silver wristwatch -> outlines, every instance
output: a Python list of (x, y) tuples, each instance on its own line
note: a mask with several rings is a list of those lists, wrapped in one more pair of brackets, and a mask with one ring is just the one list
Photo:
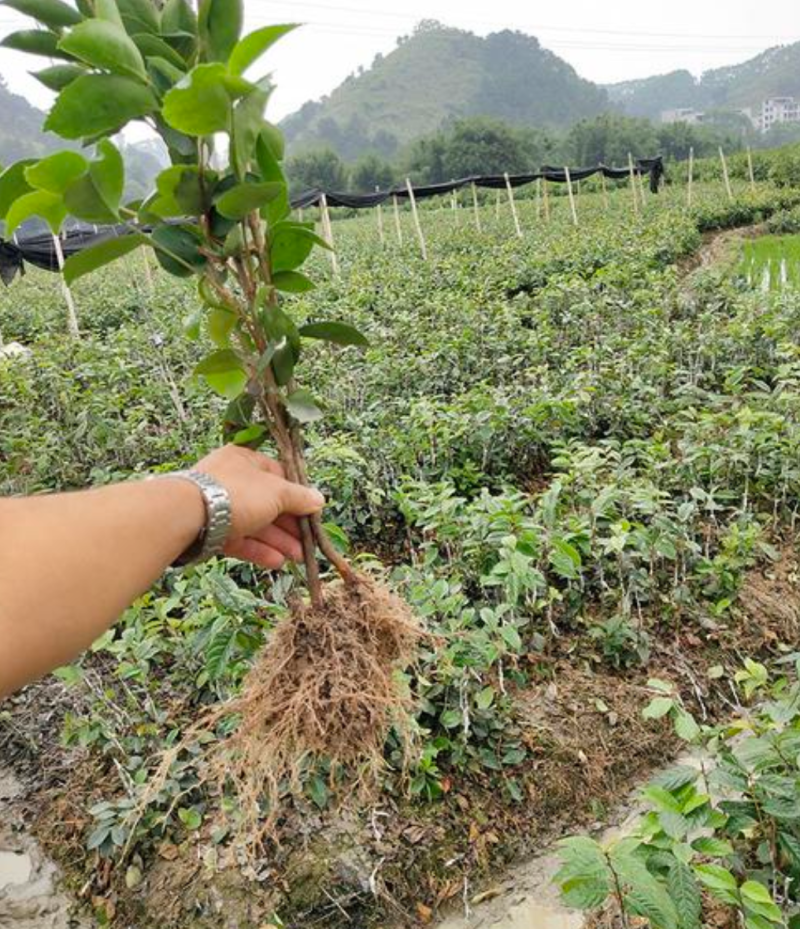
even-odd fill
[(230, 497), (226, 489), (213, 478), (205, 473), (194, 470), (186, 470), (163, 474), (164, 478), (176, 478), (189, 481), (199, 488), (203, 496), (206, 510), (206, 523), (195, 541), (179, 557), (172, 565), (176, 567), (202, 562), (221, 553), (231, 528), (232, 512)]

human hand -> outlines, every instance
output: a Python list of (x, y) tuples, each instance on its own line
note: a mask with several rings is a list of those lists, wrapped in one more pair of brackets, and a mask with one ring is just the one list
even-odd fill
[(227, 445), (211, 453), (196, 464), (195, 469), (211, 476), (226, 489), (231, 499), (232, 525), (224, 550), (226, 555), (249, 561), (269, 569), (279, 569), (287, 559), (301, 561), (303, 556), (298, 518), (319, 512), (326, 502), (320, 492), (285, 479), (283, 466), (266, 456), (242, 447)]

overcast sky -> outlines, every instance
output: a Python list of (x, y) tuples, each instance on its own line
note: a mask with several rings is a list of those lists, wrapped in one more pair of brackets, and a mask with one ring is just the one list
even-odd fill
[[(360, 0), (245, 0), (250, 28), (277, 22), (302, 22), (308, 25), (283, 40), (272, 53), (271, 64), (279, 87), (273, 98), (272, 118), (277, 120), (307, 101), (328, 93), (359, 66), (368, 67), (377, 52), (386, 54), (395, 47), (397, 35), (408, 34), (419, 19), (431, 18), (484, 35), (507, 27), (532, 34), (576, 68), (581, 76), (604, 83), (651, 75), (683, 67), (697, 74), (708, 68), (740, 62), (770, 46), (800, 40), (800, 17), (797, 13), (797, 0), (616, 0), (570, 0), (564, 3), (538, 4), (523, 0), (494, 0), (489, 4), (475, 0), (405, 0), (395, 3)], [(43, 65), (34, 56), (0, 50), (0, 70), (12, 90), (23, 94), (44, 109), (50, 104), (50, 93), (25, 73)], [(0, 8), (0, 30), (4, 34), (30, 22), (7, 8)]]

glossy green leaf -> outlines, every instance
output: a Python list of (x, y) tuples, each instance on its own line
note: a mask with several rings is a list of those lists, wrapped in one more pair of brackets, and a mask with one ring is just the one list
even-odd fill
[(139, 33), (158, 33), (160, 29), (160, 18), (157, 6), (152, 0), (116, 0), (126, 31), (132, 36)]
[(142, 56), (139, 50), (122, 26), (104, 20), (95, 19), (82, 22), (68, 33), (59, 43), (59, 47), (76, 58), (98, 69), (133, 78), (142, 82), (147, 82), (147, 74)]
[(230, 341), (230, 334), (235, 326), (237, 321), (237, 317), (233, 312), (223, 309), (213, 309), (208, 313), (207, 322), (208, 334), (212, 341), (221, 348), (228, 348)]
[(53, 154), (26, 168), (25, 173), (25, 179), (31, 187), (62, 195), (69, 184), (84, 173), (88, 167), (88, 162), (78, 152), (64, 151)]
[(164, 217), (189, 216), (196, 216), (205, 211), (205, 195), (200, 173), (197, 167), (189, 165), (174, 165), (161, 172), (156, 179), (158, 197), (148, 204), (148, 208), (157, 215)]
[(44, 25), (53, 28), (60, 28), (74, 25), (82, 20), (81, 14), (73, 7), (59, 0), (2, 0), (1, 6), (7, 7), (35, 19)]
[(272, 281), (273, 285), (280, 291), (288, 293), (304, 293), (314, 289), (315, 285), (310, 279), (300, 272), (294, 271), (282, 271), (274, 274)]
[(286, 399), (286, 407), (294, 419), (303, 424), (313, 422), (322, 418), (324, 414), (317, 402), (310, 393), (310, 392), (304, 389), (299, 389), (290, 394)]
[[(178, 817), (188, 830), (193, 831), (198, 829), (202, 823), (202, 815), (195, 808), (178, 808)], [(235, 634), (235, 629), (231, 630)]]
[(369, 343), (365, 336), (354, 327), (348, 324), (336, 320), (306, 324), (300, 328), (300, 334), (305, 337), (323, 340), (346, 346), (354, 346), (367, 347)]
[(50, 58), (55, 58), (71, 60), (69, 55), (58, 47), (58, 36), (54, 33), (43, 30), (21, 30), (8, 35), (0, 42), (0, 46), (18, 51), (44, 56)]
[(117, 0), (93, 0), (94, 5), (95, 17), (101, 20), (112, 23), (124, 28), (122, 19), (119, 8), (117, 4)]
[(242, 29), (244, 13), (242, 0), (201, 0), (198, 15), (198, 29), (202, 47), (208, 61), (227, 62), (232, 51), (238, 42)]
[(171, 46), (158, 36), (147, 33), (136, 33), (131, 37), (139, 52), (147, 58), (159, 58), (168, 62), (173, 68), (177, 69), (177, 77), (172, 83), (176, 82), (182, 78), (186, 70), (186, 63), (180, 54)]
[[(256, 146), (264, 123), (263, 115), (269, 96), (269, 90), (258, 88), (241, 99), (233, 108), (231, 159), (238, 178), (245, 178), (251, 166), (256, 159)], [(272, 181), (278, 178), (263, 176), (263, 181)]]
[(272, 228), (282, 221), (288, 218), (291, 212), (291, 206), (289, 196), (289, 188), (277, 152), (282, 149), (282, 136), (278, 130), (274, 130), (280, 140), (280, 145), (278, 145), (269, 125), (262, 120), (260, 133), (256, 142), (256, 159), (262, 180), (282, 183), (284, 189), (281, 194), (262, 209), (262, 216)]
[(221, 215), (229, 219), (237, 220), (242, 219), (250, 213), (257, 211), (264, 205), (281, 193), (282, 185), (271, 182), (263, 182), (261, 183), (246, 183), (238, 184), (215, 199), (215, 206)]
[(181, 32), (197, 35), (197, 19), (189, 0), (167, 0), (162, 9), (161, 20), (162, 34), (166, 35)]
[(642, 714), (643, 718), (655, 720), (661, 718), (671, 711), (675, 703), (670, 697), (658, 697), (653, 699), (643, 711)]
[(82, 277), (122, 257), (148, 242), (147, 236), (139, 234), (131, 234), (112, 238), (78, 252), (66, 259), (63, 272), (66, 283), (70, 284)]
[(229, 68), (232, 73), (242, 74), (276, 42), (286, 34), (297, 28), (297, 24), (283, 24), (264, 27), (245, 36), (234, 46), (229, 59)]
[(55, 65), (36, 72), (32, 72), (32, 76), (49, 89), (58, 92), (77, 78), (86, 73), (84, 68), (79, 65), (69, 64)]
[(99, 135), (113, 133), (130, 121), (153, 112), (157, 107), (157, 101), (149, 89), (128, 78), (117, 75), (92, 75), (81, 76), (71, 83), (61, 92), (46, 121), (44, 128), (68, 139), (92, 138)]
[(229, 399), (234, 399), (242, 393), (247, 381), (247, 375), (240, 361), (234, 352), (228, 348), (213, 353), (201, 361), (195, 369), (195, 374), (203, 377), (216, 392)]
[(274, 272), (293, 270), (302, 265), (313, 249), (316, 244), (327, 248), (326, 243), (307, 226), (289, 221), (285, 221), (276, 225), (272, 236), (270, 249), (272, 266)]
[(21, 223), (32, 217), (39, 217), (45, 221), (53, 233), (57, 234), (68, 212), (61, 196), (45, 191), (32, 191), (15, 200), (8, 209), (5, 219), (6, 224), (5, 233), (6, 237), (10, 237)]
[(163, 117), (170, 126), (189, 136), (203, 136), (229, 130), (232, 116), (232, 100), (224, 81), (225, 69), (221, 64), (204, 64), (196, 67), (178, 84), (165, 95), (163, 109)]
[(124, 187), (124, 167), (122, 157), (114, 145), (108, 139), (103, 139), (98, 145), (99, 158), (90, 162), (86, 173), (68, 186), (64, 195), (65, 203), (73, 215), (88, 222), (97, 223), (111, 223), (119, 220), (119, 207)]
[(188, 277), (195, 273), (207, 263), (207, 259), (199, 252), (200, 242), (199, 236), (186, 227), (165, 224), (156, 227), (151, 236), (154, 246), (157, 259), (163, 268), (171, 274), (180, 277)]
[(36, 159), (28, 159), (13, 164), (0, 173), (0, 219), (4, 219), (12, 203), (23, 195), (29, 193), (33, 189), (26, 179), (25, 174), (27, 167), (36, 164)]

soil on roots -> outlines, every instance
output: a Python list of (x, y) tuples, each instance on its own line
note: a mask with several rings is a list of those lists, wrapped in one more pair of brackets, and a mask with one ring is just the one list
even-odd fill
[(412, 661), (422, 631), (407, 605), (391, 591), (362, 575), (353, 581), (327, 587), (321, 606), (294, 603), (289, 617), (278, 626), (248, 674), (239, 697), (213, 711), (213, 721), (236, 714), (240, 719), (235, 732), (218, 747), (211, 761), (211, 778), (237, 794), (248, 840), (257, 844), (269, 834), (279, 811), (279, 799), (287, 784), (296, 793), (303, 774), (321, 760), (327, 760), (332, 778), (346, 767), (352, 776), (348, 787), (370, 788), (384, 764), (384, 748), (390, 728), (394, 726), (407, 746), (409, 737), (410, 699), (399, 672)]

